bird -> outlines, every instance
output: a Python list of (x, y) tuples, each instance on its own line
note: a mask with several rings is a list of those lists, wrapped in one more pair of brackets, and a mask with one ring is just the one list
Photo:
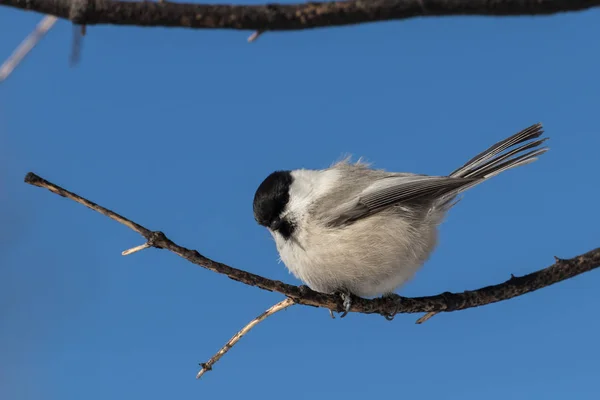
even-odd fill
[(338, 293), (343, 298), (344, 317), (351, 308), (351, 295), (367, 298), (389, 296), (409, 280), (428, 260), (438, 243), (438, 228), (449, 210), (458, 203), (463, 192), (507, 170), (533, 162), (549, 148), (541, 145), (549, 138), (540, 138), (544, 132), (541, 123), (537, 123), (489, 147), (446, 176), (436, 176), (404, 172), (390, 172), (372, 168), (361, 160), (353, 163), (347, 158), (324, 169), (277, 170), (268, 175), (256, 189), (253, 202), (253, 211), (256, 222), (267, 229), (272, 236), (281, 260), (292, 274), (314, 291), (330, 294)]

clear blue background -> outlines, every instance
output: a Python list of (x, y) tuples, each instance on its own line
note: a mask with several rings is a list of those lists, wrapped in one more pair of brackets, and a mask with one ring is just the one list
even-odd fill
[[(347, 153), (365, 157), (380, 168), (435, 174), (447, 173), (498, 140), (541, 120), (552, 147), (537, 163), (505, 173), (467, 193), (441, 228), (441, 243), (431, 260), (400, 293), (411, 297), (478, 288), (547, 267), (556, 256), (571, 257), (598, 247), (600, 214), (598, 203), (600, 71), (600, 10), (548, 17), (422, 19), (300, 32), (268, 33), (251, 45), (245, 41), (250, 32), (91, 26), (85, 38), (81, 64), (70, 69), (71, 25), (61, 20), (0, 88), (0, 240), (0, 397), (4, 399), (180, 399), (257, 397), (268, 399), (460, 398), (465, 399), (597, 399), (600, 270), (506, 302), (437, 316), (421, 326), (413, 324), (420, 315), (399, 315), (392, 323), (379, 316), (354, 314), (342, 320), (330, 319), (326, 310), (295, 306), (271, 318), (251, 332), (200, 381), (194, 379), (199, 362), (206, 361), (241, 327), (283, 296), (246, 286), (193, 265), (168, 252), (152, 249), (123, 258), (119, 252), (144, 242), (136, 233), (71, 201), (21, 182), (29, 170), (153, 229), (163, 230), (174, 241), (222, 262), (275, 279), (298, 283), (277, 260), (277, 253), (268, 233), (253, 221), (251, 204), (255, 188), (272, 169), (325, 167)], [(41, 19), (41, 15), (0, 7), (0, 58), (4, 60)]]

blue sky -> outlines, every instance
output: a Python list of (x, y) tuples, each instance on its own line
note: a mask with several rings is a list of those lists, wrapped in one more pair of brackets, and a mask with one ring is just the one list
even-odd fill
[[(549, 17), (423, 19), (301, 32), (267, 33), (252, 45), (245, 42), (249, 32), (90, 26), (79, 67), (68, 67), (72, 26), (62, 20), (0, 88), (0, 339), (0, 398), (54, 400), (123, 398), (180, 399), (252, 397), (298, 399), (342, 398), (346, 400), (383, 397), (489, 399), (597, 399), (598, 319), (600, 272), (594, 271), (537, 292), (494, 305), (437, 316), (421, 326), (413, 324), (419, 315), (400, 315), (391, 323), (382, 317), (352, 314), (343, 320), (329, 318), (327, 311), (295, 305), (254, 329), (199, 382), (194, 379), (199, 362), (206, 361), (235, 331), (283, 296), (245, 286), (154, 248), (123, 258), (120, 251), (143, 243), (136, 233), (73, 202), (21, 182), (26, 172), (32, 171), (213, 258), (268, 277), (299, 284), (280, 263), (271, 236), (252, 219), (253, 192), (271, 170), (287, 168), (323, 168), (348, 153), (364, 157), (380, 169), (436, 174), (448, 173), (491, 144), (536, 122), (543, 122), (552, 149), (533, 164), (505, 173), (468, 192), (442, 225), (440, 244), (430, 261), (399, 293), (412, 297), (483, 287), (551, 265), (554, 255), (567, 258), (598, 247), (600, 212), (597, 204), (600, 136), (596, 117), (600, 100), (600, 10)], [(0, 7), (0, 58), (6, 58), (42, 16)]]

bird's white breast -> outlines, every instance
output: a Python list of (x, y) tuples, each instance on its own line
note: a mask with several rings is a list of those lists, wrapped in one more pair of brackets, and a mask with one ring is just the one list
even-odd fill
[(292, 273), (314, 290), (326, 293), (345, 290), (362, 297), (371, 297), (392, 292), (413, 276), (416, 271), (426, 260), (435, 246), (437, 220), (424, 219), (418, 227), (392, 210), (379, 213), (344, 227), (327, 228), (318, 220), (308, 215), (307, 211), (311, 200), (336, 188), (336, 179), (340, 179), (339, 172), (330, 170), (323, 171), (294, 171), (294, 183), (290, 191), (290, 201), (284, 215), (294, 218), (296, 222), (296, 229), (292, 237), (286, 240), (279, 233), (271, 232), (275, 240), (281, 259)]

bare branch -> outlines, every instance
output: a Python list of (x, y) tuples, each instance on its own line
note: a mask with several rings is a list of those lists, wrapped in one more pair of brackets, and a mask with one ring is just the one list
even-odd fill
[(28, 173), (25, 179), (25, 182), (36, 186), (43, 187), (61, 196), (68, 198), (77, 202), (112, 219), (128, 227), (146, 238), (150, 237), (152, 233), (151, 231), (110, 210), (96, 204), (75, 194), (65, 190), (43, 179), (32, 173)]
[(261, 30), (253, 32), (248, 38), (247, 41), (250, 43), (256, 41), (264, 31), (259, 31)]
[(148, 243), (147, 242), (143, 244), (126, 250), (122, 252), (122, 255), (125, 256), (141, 251), (148, 248), (153, 247)]
[(37, 44), (55, 24), (57, 20), (57, 18), (53, 16), (45, 16), (38, 24), (32, 33), (26, 37), (13, 53), (0, 67), (0, 82), (6, 79), (24, 58)]
[(437, 314), (439, 313), (437, 312), (430, 312), (421, 317), (416, 321), (416, 324), (421, 324), (425, 322)]
[(287, 4), (241, 5), (213, 4), (201, 4), (137, 1), (138, 2), (102, 0), (2, 0), (2, 5), (49, 14), (83, 25), (106, 24), (121, 25), (176, 27), (200, 29), (229, 29), (267, 31), (297, 30), (324, 27), (351, 25), (371, 22), (407, 19), (417, 17), (470, 15), (491, 16), (545, 15), (571, 11), (580, 11), (599, 6), (600, 0), (384, 0), (357, 0)]
[(294, 300), (288, 298), (276, 304), (255, 318), (237, 333), (207, 362), (201, 364), (202, 369), (198, 373), (196, 377), (198, 380), (205, 372), (212, 370), (212, 366), (224, 355), (244, 336), (255, 326), (268, 317), (280, 311), (285, 309), (294, 304)]
[(81, 52), (83, 37), (86, 33), (86, 25), (77, 25), (73, 24), (73, 33), (72, 46), (70, 58), (70, 63), (71, 67), (75, 66), (79, 63), (81, 56)]
[[(525, 294), (573, 277), (596, 268), (600, 267), (600, 247), (586, 253), (567, 260), (557, 258), (554, 264), (546, 268), (521, 277), (512, 276), (508, 281), (476, 290), (459, 293), (444, 293), (433, 296), (409, 298), (396, 295), (369, 300), (353, 296), (351, 311), (365, 313), (376, 313), (389, 316), (398, 313), (447, 312), (476, 307), (505, 300)], [(327, 308), (339, 312), (343, 309), (341, 296), (325, 294), (314, 291), (305, 286), (294, 286), (231, 267), (225, 264), (214, 261), (193, 250), (177, 245), (165, 236), (162, 232), (150, 230), (124, 217), (60, 187), (30, 172), (25, 177), (26, 183), (47, 189), (57, 194), (75, 201), (112, 219), (121, 223), (145, 237), (149, 246), (168, 250), (193, 263), (217, 273), (223, 274), (234, 280), (266, 290), (280, 293), (292, 299), (295, 303)]]

